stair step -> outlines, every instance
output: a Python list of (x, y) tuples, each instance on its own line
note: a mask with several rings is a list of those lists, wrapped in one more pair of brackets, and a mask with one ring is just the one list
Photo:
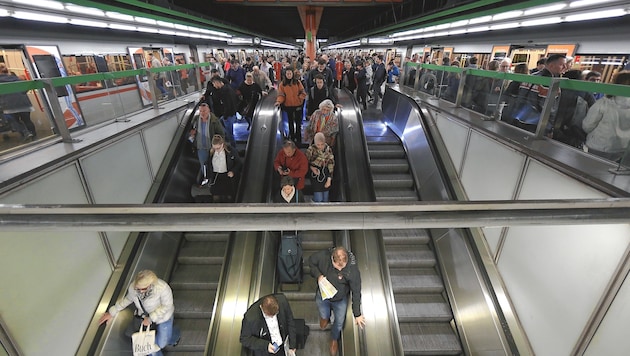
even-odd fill
[(381, 145), (376, 146), (368, 143), (368, 150), (370, 159), (406, 159), (406, 154), (403, 147), (399, 145), (385, 145), (381, 146)]
[(400, 329), (403, 347), (405, 355), (462, 355), (462, 350), (459, 341), (452, 329), (448, 323), (400, 323)]
[(403, 229), (399, 230), (387, 229), (381, 230), (383, 238), (386, 245), (399, 244), (428, 244), (430, 240), (427, 230), (423, 229)]
[(373, 174), (373, 180), (374, 186), (377, 191), (381, 188), (390, 189), (409, 188), (413, 188), (414, 184), (413, 177), (409, 174), (385, 174), (381, 173), (379, 174)]
[(413, 293), (420, 294), (441, 293), (444, 288), (442, 281), (433, 268), (390, 268), (390, 274), (392, 286), (394, 293), (408, 294)]
[(213, 307), (215, 301), (216, 291), (208, 289), (204, 290), (176, 290), (174, 293), (174, 297), (175, 313), (177, 318), (206, 318), (211, 319)]
[(221, 269), (219, 265), (213, 265), (217, 268), (206, 265), (195, 265), (179, 264), (176, 268), (172, 275), (169, 283), (172, 289), (208, 289), (217, 290)]
[(407, 323), (428, 322), (449, 322), (453, 318), (450, 306), (440, 294), (422, 295), (409, 295), (399, 294), (394, 296), (398, 319), (400, 323), (409, 322)]
[(174, 326), (178, 327), (181, 332), (181, 338), (178, 345), (174, 347), (168, 345), (165, 349), (170, 356), (171, 351), (178, 352), (203, 352), (205, 349), (210, 323), (210, 319), (179, 319), (174, 322)]
[(373, 173), (405, 173), (409, 172), (409, 165), (407, 159), (379, 159), (375, 158), (370, 161), (370, 168)]
[(186, 241), (184, 245), (180, 250), (178, 256), (178, 262), (188, 264), (223, 264), (227, 246), (227, 241)]
[(427, 245), (415, 245), (411, 246), (395, 245), (390, 246), (386, 246), (385, 249), (388, 265), (392, 268), (411, 268), (415, 267), (424, 268), (429, 268), (434, 267), (436, 263), (436, 259), (433, 251), (429, 249)]
[(374, 192), (376, 193), (376, 198), (377, 202), (386, 201), (418, 201), (418, 197), (415, 189), (378, 189)]

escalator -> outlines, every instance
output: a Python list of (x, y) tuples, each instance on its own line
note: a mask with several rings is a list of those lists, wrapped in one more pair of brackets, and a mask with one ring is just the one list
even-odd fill
[[(279, 284), (277, 291), (285, 294), (293, 312), (295, 319), (304, 319), (306, 325), (311, 329), (304, 350), (299, 350), (298, 355), (329, 355), (330, 338), (330, 330), (332, 323), (324, 330), (320, 330), (319, 319), (319, 314), (315, 300), (317, 281), (311, 276), (308, 261), (311, 255), (325, 249), (344, 244), (336, 238), (336, 233), (329, 230), (323, 231), (300, 231), (299, 236), (301, 237), (303, 252), (303, 282), (300, 286), (293, 284)], [(344, 160), (340, 154), (343, 145), (339, 144), (334, 148), (335, 166), (329, 200), (333, 202), (346, 200), (343, 191), (344, 182), (342, 169)], [(310, 171), (309, 169), (303, 192), (307, 203), (311, 202), (313, 194), (310, 179)], [(338, 113), (337, 118), (341, 120)], [(339, 136), (337, 142), (341, 141)]]
[[(425, 229), (381, 230), (399, 325), (404, 355), (462, 355), (463, 351), (458, 337), (450, 323), (454, 316), (445, 295), (444, 285), (436, 266), (436, 258), (431, 246), (431, 239)], [(418, 201), (418, 196), (403, 144), (393, 131), (379, 122), (366, 122), (364, 124), (374, 186), (377, 201), (383, 202), (406, 201)]]
[[(225, 293), (223, 285), (228, 279), (230, 260), (238, 248), (233, 246), (234, 232), (189, 232), (149, 233), (143, 238), (138, 238), (135, 249), (139, 254), (125, 266), (126, 274), (118, 283), (118, 288), (124, 292), (133, 275), (142, 269), (153, 269), (160, 278), (167, 280), (173, 291), (175, 310), (174, 325), (180, 329), (181, 337), (177, 347), (167, 346), (164, 350), (166, 355), (207, 355), (209, 335), (212, 328), (212, 321)], [(186, 122), (182, 122), (172, 156), (170, 166), (158, 195), (160, 203), (191, 203), (190, 186), (196, 179), (199, 166), (197, 158), (192, 152), (186, 138), (195, 108), (188, 114)], [(239, 128), (235, 125), (237, 148), (241, 155), (245, 154), (242, 176), (237, 195), (237, 201), (262, 201), (262, 195), (267, 194), (263, 187), (243, 183), (249, 180), (249, 175), (260, 171), (259, 165), (270, 165), (265, 144), (255, 137), (260, 130), (250, 133), (238, 132)], [(122, 336), (121, 330), (129, 321), (132, 313), (123, 313), (101, 339), (97, 333), (90, 349), (96, 354), (98, 349), (102, 355), (118, 355), (130, 353), (129, 340)], [(273, 107), (274, 97), (261, 101), (255, 115), (260, 114), (260, 106)]]

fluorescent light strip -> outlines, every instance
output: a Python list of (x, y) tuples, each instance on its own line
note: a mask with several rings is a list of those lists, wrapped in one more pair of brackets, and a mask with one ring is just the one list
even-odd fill
[(494, 25), (490, 26), (490, 30), (499, 30), (515, 28), (522, 26), (517, 22), (512, 22), (514, 23), (506, 23)]
[(0, 17), (8, 17), (10, 15), (8, 11), (9, 10), (1, 9), (0, 10)]
[(15, 11), (12, 15), (12, 17), (25, 20), (40, 21), (44, 22), (59, 23), (68, 23), (68, 19), (65, 17), (51, 15), (47, 15), (43, 14), (24, 11)]
[(529, 9), (524, 11), (524, 16), (529, 16), (539, 14), (552, 12), (560, 10), (566, 7), (567, 5), (563, 3), (561, 4), (557, 4), (546, 6), (534, 8)]
[(133, 22), (134, 21), (134, 17), (130, 15), (123, 14), (116, 12), (107, 11), (105, 13), (107, 17), (118, 20), (125, 21)]
[(13, 0), (14, 3), (17, 3), (31, 6), (51, 9), (58, 10), (63, 10), (65, 6), (61, 3), (56, 1), (44, 0)]
[(467, 33), (469, 31), (466, 29), (459, 29), (455, 30), (449, 31), (449, 35), (454, 35)]
[(565, 17), (565, 21), (570, 22), (589, 20), (601, 19), (615, 17), (624, 16), (628, 13), (622, 8), (616, 8), (618, 9), (613, 9), (594, 12), (588, 12), (579, 14), (571, 15)]
[(110, 23), (109, 26), (109, 28), (118, 30), (129, 31), (135, 31), (138, 29), (134, 26), (121, 24), (114, 23)]
[(597, 5), (610, 2), (615, 0), (576, 0), (578, 1), (574, 1), (570, 2), (569, 7), (572, 8), (584, 7), (585, 6)]
[(486, 23), (491, 21), (492, 20), (492, 16), (485, 16), (481, 17), (475, 18), (469, 20), (469, 24), (473, 25), (474, 24)]
[(495, 21), (503, 20), (508, 19), (514, 18), (522, 16), (523, 12), (524, 11), (519, 10), (517, 11), (510, 11), (494, 15), (492, 18)]
[(141, 32), (150, 33), (159, 33), (159, 30), (157, 28), (145, 27), (137, 27), (137, 31)]
[(451, 28), (465, 26), (469, 24), (469, 20), (461, 20), (459, 21), (458, 21), (451, 23)]
[(157, 25), (157, 24), (156, 20), (142, 17), (136, 17), (138, 16), (134, 17), (135, 21), (136, 22), (140, 23), (153, 25)]
[(104, 11), (94, 8), (87, 7), (69, 4), (68, 3), (65, 7), (67, 11), (78, 13), (82, 15), (87, 15), (103, 17), (105, 15)]
[(178, 24), (174, 24), (175, 29), (188, 31), (189, 29), (189, 27), (185, 25)]
[(159, 33), (161, 34), (168, 35), (175, 35), (175, 31), (162, 29), (159, 29)]
[(489, 31), (490, 29), (490, 27), (488, 26), (478, 26), (480, 27), (468, 28), (468, 33), (475, 32), (480, 32)]
[(101, 28), (105, 28), (108, 26), (107, 23), (99, 21), (88, 20), (82, 19), (70, 19), (70, 24), (79, 26), (96, 27)]
[(531, 26), (535, 26), (551, 24), (555, 24), (563, 22), (561, 17), (551, 17), (549, 18), (545, 18), (533, 20), (525, 21), (521, 22), (521, 26), (526, 27)]
[(174, 27), (174, 23), (173, 25), (172, 23), (158, 20), (157, 23), (158, 26), (165, 27), (173, 28)]

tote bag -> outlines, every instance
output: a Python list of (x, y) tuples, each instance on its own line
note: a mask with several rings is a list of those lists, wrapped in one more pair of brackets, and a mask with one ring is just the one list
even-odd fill
[(160, 350), (159, 346), (155, 345), (155, 330), (149, 330), (149, 325), (145, 329), (141, 323), (139, 331), (132, 335), (132, 344), (133, 356), (145, 356), (151, 354)]

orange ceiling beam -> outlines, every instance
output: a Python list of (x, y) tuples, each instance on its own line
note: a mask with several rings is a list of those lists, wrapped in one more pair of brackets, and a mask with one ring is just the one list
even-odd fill
[(321, 21), (321, 17), (323, 12), (323, 7), (311, 6), (298, 6), (297, 8), (305, 33), (305, 51), (306, 55), (313, 59), (315, 58), (316, 48), (316, 35)]

